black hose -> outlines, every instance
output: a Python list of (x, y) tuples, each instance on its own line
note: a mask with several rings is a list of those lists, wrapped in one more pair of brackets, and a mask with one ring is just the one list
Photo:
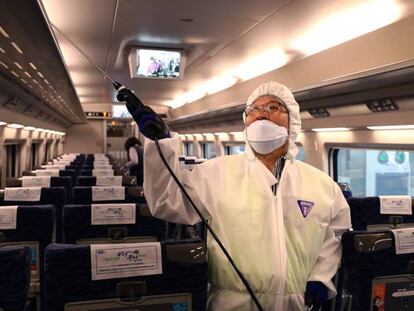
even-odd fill
[(163, 154), (159, 145), (157, 137), (155, 140), (155, 144), (157, 148), (159, 154), (165, 166), (175, 181), (198, 215), (201, 219), (203, 223), (207, 228), (210, 233), (214, 238), (226, 256), (232, 266), (240, 278), (250, 295), (253, 300), (259, 311), (264, 311), (248, 282), (240, 271), (222, 243), (219, 238), (213, 230), (209, 225), (183, 186), (174, 173), (170, 167)]

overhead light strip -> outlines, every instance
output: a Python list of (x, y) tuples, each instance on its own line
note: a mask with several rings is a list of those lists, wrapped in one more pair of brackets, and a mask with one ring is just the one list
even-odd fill
[(24, 126), (20, 124), (12, 123), (11, 124), (7, 124), (7, 127), (18, 129), (23, 128)]
[(368, 129), (373, 130), (397, 130), (410, 129), (414, 129), (414, 125), (390, 125), (386, 126), (367, 126)]
[(38, 128), (36, 128), (32, 126), (25, 126), (21, 124), (15, 123), (9, 123), (2, 121), (0, 121), (0, 126), (5, 125), (8, 127), (12, 128), (19, 129), (23, 128), (24, 130), (40, 132), (44, 132), (56, 134), (61, 135), (66, 135), (66, 133), (53, 130)]
[(0, 66), (1, 64), (4, 68), (9, 69), (9, 67), (4, 63), (0, 61)]
[(348, 131), (351, 129), (349, 128), (342, 127), (339, 127), (335, 128), (313, 128), (312, 131), (319, 132), (331, 132), (344, 131)]
[(14, 63), (19, 69), (23, 70), (23, 68), (18, 62), (14, 62)]
[(40, 128), (36, 128), (31, 126), (26, 126), (19, 124), (13, 123), (9, 123), (2, 121), (0, 121), (0, 126), (6, 125), (7, 127), (12, 128), (19, 129), (23, 128), (24, 130), (33, 131), (50, 133), (60, 135), (62, 136), (67, 134), (64, 132)]
[(9, 34), (0, 26), (0, 32), (4, 37), (9, 38), (10, 38)]
[(11, 42), (11, 45), (21, 54), (23, 54), (23, 52), (20, 48), (15, 42)]

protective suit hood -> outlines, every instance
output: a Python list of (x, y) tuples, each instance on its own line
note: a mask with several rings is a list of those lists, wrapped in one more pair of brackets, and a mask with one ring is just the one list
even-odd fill
[[(261, 96), (266, 95), (271, 95), (275, 96), (281, 100), (285, 105), (288, 110), (289, 114), (289, 126), (288, 131), (289, 133), (288, 138), (289, 144), (288, 151), (286, 155), (288, 159), (294, 159), (298, 153), (298, 149), (295, 143), (295, 141), (301, 129), (301, 125), (299, 105), (296, 101), (293, 95), (289, 89), (285, 86), (274, 81), (270, 81), (259, 86), (253, 91), (246, 102), (246, 106), (251, 105), (255, 100)], [(243, 113), (243, 118), (245, 122), (245, 116)], [(250, 145), (246, 141), (246, 145)]]

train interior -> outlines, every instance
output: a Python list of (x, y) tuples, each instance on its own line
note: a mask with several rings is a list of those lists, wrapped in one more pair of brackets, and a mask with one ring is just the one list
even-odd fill
[[(342, 237), (343, 260), (334, 281), (339, 295), (323, 306), (321, 310), (354, 311), (377, 310), (414, 310), (414, 223), (412, 198), (414, 191), (414, 0), (362, 0), (330, 1), (322, 0), (208, 1), (56, 0), (12, 1), (0, 0), (0, 310), (142, 310), (206, 310), (208, 283), (206, 248), (207, 231), (203, 223), (193, 226), (165, 222), (150, 216), (141, 181), (128, 170), (129, 155), (123, 144), (131, 136), (144, 143), (145, 139), (123, 103), (118, 101), (114, 81), (125, 86), (162, 117), (170, 130), (179, 134), (181, 141), (181, 167), (188, 170), (216, 157), (244, 153), (246, 149), (244, 115), (247, 98), (256, 86), (267, 81), (276, 81), (289, 87), (299, 104), (302, 128), (296, 142), (299, 152), (297, 158), (329, 174), (340, 186), (350, 206), (353, 230)], [(112, 254), (121, 243), (131, 246), (120, 257), (134, 256), (145, 249), (132, 246), (138, 243), (149, 250), (147, 254), (154, 257), (149, 274), (114, 274), (91, 268), (91, 257), (98, 262), (103, 249)], [(99, 208), (128, 215), (126, 223), (99, 219)]]

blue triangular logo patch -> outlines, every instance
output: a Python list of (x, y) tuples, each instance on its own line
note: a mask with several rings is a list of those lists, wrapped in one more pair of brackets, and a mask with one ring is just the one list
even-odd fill
[(298, 205), (304, 218), (307, 217), (307, 216), (311, 210), (313, 208), (314, 204), (313, 202), (301, 200), (297, 200)]

